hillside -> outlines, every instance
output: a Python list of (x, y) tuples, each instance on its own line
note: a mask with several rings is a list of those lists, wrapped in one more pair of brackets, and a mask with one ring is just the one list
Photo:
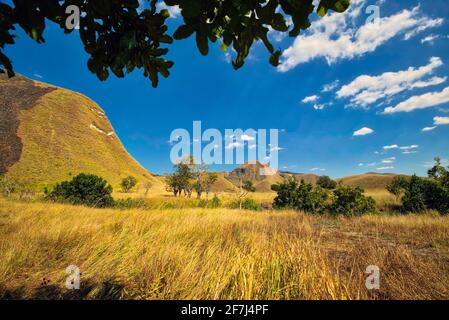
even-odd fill
[(281, 176), (285, 179), (292, 177), (296, 179), (298, 181), (304, 180), (307, 183), (316, 184), (320, 176), (315, 174), (294, 173), (289, 172), (280, 172)]
[(129, 155), (116, 135), (104, 111), (93, 101), (78, 93), (31, 80), (21, 76), (17, 76), (8, 80), (4, 77), (0, 79), (0, 172), (18, 181), (40, 187), (53, 184), (58, 181), (65, 180), (81, 172), (92, 173), (103, 177), (109, 181), (113, 186), (117, 187), (121, 179), (129, 175), (135, 176), (139, 182), (150, 181), (155, 185), (161, 184), (160, 179), (156, 179), (135, 160)]
[(337, 181), (342, 183), (346, 185), (361, 187), (365, 189), (385, 189), (388, 184), (398, 175), (392, 174), (387, 173), (387, 174), (376, 173), (370, 172), (370, 173), (355, 175), (342, 178), (338, 179)]

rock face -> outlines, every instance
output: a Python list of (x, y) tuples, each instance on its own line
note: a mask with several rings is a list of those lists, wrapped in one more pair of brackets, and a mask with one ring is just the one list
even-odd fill
[(257, 191), (264, 192), (271, 191), (271, 185), (283, 181), (283, 179), (280, 174), (271, 168), (269, 166), (258, 161), (252, 163), (246, 163), (236, 168), (228, 174), (226, 178), (237, 186), (240, 184), (240, 180), (245, 181), (252, 181)]
[(60, 181), (69, 179), (80, 172), (95, 174), (103, 177), (114, 186), (118, 186), (122, 178), (132, 174), (141, 183), (149, 181), (155, 184), (161, 184), (161, 180), (156, 178), (129, 155), (116, 135), (104, 111), (92, 100), (78, 93), (28, 79), (20, 75), (10, 79), (0, 78), (0, 173), (4, 173), (17, 181), (40, 187), (50, 185)]

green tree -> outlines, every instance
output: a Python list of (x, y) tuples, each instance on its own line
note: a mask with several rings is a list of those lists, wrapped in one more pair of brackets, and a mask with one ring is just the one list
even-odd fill
[(278, 209), (283, 208), (293, 209), (303, 211), (307, 213), (320, 214), (325, 212), (327, 204), (328, 192), (323, 188), (319, 186), (314, 187), (311, 183), (306, 183), (303, 179), (299, 184), (294, 178), (290, 178), (288, 181), (278, 184), (272, 186), (272, 190), (276, 191), (277, 195), (274, 200), (273, 207)]
[(339, 214), (349, 216), (357, 216), (362, 215), (367, 213), (371, 213), (375, 212), (375, 202), (373, 198), (363, 195), (364, 191), (361, 187), (345, 186), (340, 186), (335, 190), (333, 192), (333, 197), (331, 207), (331, 214)]
[(111, 206), (113, 202), (112, 194), (113, 188), (102, 178), (94, 175), (81, 173), (69, 181), (65, 181), (57, 184), (47, 197), (54, 201), (61, 202), (65, 202), (77, 205), (85, 205), (93, 207), (104, 207)]
[(317, 185), (325, 189), (327, 189), (331, 190), (336, 188), (337, 186), (337, 182), (333, 180), (328, 176), (324, 176), (326, 175), (322, 176), (321, 176), (318, 178)]
[(183, 192), (185, 196), (191, 197), (192, 191), (195, 186), (195, 165), (194, 161), (193, 156), (188, 156), (177, 163), (174, 167), (174, 173), (166, 175), (166, 188), (168, 192), (173, 192), (174, 196), (181, 196)]
[(137, 180), (136, 178), (132, 176), (128, 176), (122, 180), (120, 185), (121, 185), (123, 192), (128, 193), (133, 188), (137, 185)]
[(407, 212), (422, 212), (427, 209), (436, 210), (442, 214), (447, 214), (449, 211), (449, 174), (446, 168), (441, 165), (441, 161), (439, 157), (435, 157), (435, 166), (428, 170), (428, 178), (424, 178), (414, 175), (410, 178), (397, 177), (387, 186), (387, 190), (401, 199), (403, 210)]
[[(104, 82), (109, 76), (110, 72), (121, 78), (135, 69), (143, 69), (144, 76), (150, 79), (154, 87), (158, 86), (159, 76), (168, 77), (174, 62), (165, 58), (173, 41), (195, 36), (197, 48), (202, 55), (208, 55), (210, 42), (221, 41), (223, 50), (231, 46), (236, 54), (232, 64), (235, 69), (241, 68), (254, 43), (261, 41), (269, 52), (269, 63), (277, 67), (282, 51), (274, 48), (268, 37), (268, 31), (275, 30), (296, 37), (300, 32), (310, 26), (309, 16), (316, 10), (318, 16), (324, 16), (328, 10), (343, 12), (349, 7), (349, 0), (321, 0), (316, 9), (312, 0), (270, 0), (266, 1), (230, 0), (163, 0), (167, 6), (179, 6), (183, 20), (172, 36), (168, 32), (168, 10), (157, 11), (156, 6), (157, 0), (149, 0), (143, 11), (138, 0), (55, 0), (37, 1), (13, 0), (12, 4), (0, 3), (0, 67), (0, 72), (7, 72), (10, 77), (14, 75), (12, 63), (3, 51), (6, 45), (15, 45), (16, 36), (13, 32), (18, 27), (22, 28), (28, 36), (38, 43), (43, 43), (46, 23), (55, 23), (66, 33), (72, 33), (74, 29), (67, 29), (66, 21), (69, 16), (66, 11), (70, 5), (76, 5), (82, 13), (80, 17), (79, 35), (88, 56), (88, 69)], [(286, 23), (291, 20), (291, 25)]]
[(398, 199), (403, 195), (404, 191), (407, 187), (409, 183), (409, 178), (402, 176), (396, 176), (386, 187), (389, 192), (394, 195)]
[[(205, 182), (205, 186), (206, 198), (208, 199), (211, 189), (218, 179), (218, 177), (217, 173), (209, 173), (206, 178)], [(215, 197), (214, 198), (215, 200)]]

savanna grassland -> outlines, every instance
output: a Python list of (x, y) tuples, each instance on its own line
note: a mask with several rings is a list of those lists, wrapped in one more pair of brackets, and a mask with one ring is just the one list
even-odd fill
[[(396, 215), (385, 213), (352, 218), (309, 215), (293, 211), (251, 211), (223, 208), (190, 208), (187, 201), (185, 206), (172, 209), (162, 206), (152, 209), (95, 209), (79, 206), (37, 202), (25, 203), (0, 198), (0, 298), (7, 299), (68, 299), (72, 298), (95, 299), (449, 299), (449, 217), (431, 214), (411, 215)], [(79, 266), (81, 273), (81, 290), (65, 289), (66, 269), (69, 265)], [(380, 290), (367, 290), (365, 269), (370, 265), (379, 266), (381, 273)], [(372, 191), (377, 201), (385, 204), (394, 201), (386, 192)], [(272, 200), (273, 194), (256, 193), (252, 196), (259, 202)], [(175, 200), (161, 193), (152, 199), (154, 203)], [(221, 195), (225, 202), (229, 195)]]

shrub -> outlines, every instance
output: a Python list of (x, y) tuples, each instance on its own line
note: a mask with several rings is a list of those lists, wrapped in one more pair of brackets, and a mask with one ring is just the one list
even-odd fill
[(273, 208), (287, 208), (304, 211), (310, 213), (324, 213), (326, 209), (326, 203), (328, 196), (327, 191), (319, 186), (315, 187), (311, 184), (303, 182), (299, 183), (293, 178), (286, 182), (272, 186), (272, 190), (276, 191), (277, 195), (273, 203)]
[(122, 190), (126, 193), (130, 191), (135, 185), (136, 187), (137, 182), (136, 178), (133, 177), (133, 176), (129, 176), (125, 178), (124, 178), (121, 183)]
[(262, 209), (260, 204), (258, 202), (251, 198), (246, 198), (242, 199), (237, 199), (231, 202), (229, 206), (230, 208), (235, 209), (241, 209), (239, 208), (246, 210), (260, 211)]
[(401, 194), (402, 194), (404, 189), (408, 187), (409, 182), (409, 178), (402, 176), (396, 176), (386, 187), (389, 192), (396, 196), (396, 198), (400, 198)]
[(431, 179), (421, 178), (414, 175), (406, 187), (402, 200), (403, 210), (410, 212), (422, 212), (428, 209), (431, 210), (436, 210), (441, 213), (444, 214), (449, 212), (449, 190), (437, 180)]
[(211, 208), (218, 208), (222, 206), (222, 202), (221, 201), (218, 197), (219, 196), (215, 195), (214, 196), (211, 200), (209, 206)]
[(126, 199), (122, 199), (114, 200), (113, 204), (114, 208), (125, 210), (126, 209), (150, 209), (149, 205), (145, 199), (136, 199), (128, 198)]
[(105, 207), (113, 205), (112, 188), (103, 178), (93, 175), (81, 173), (70, 181), (66, 181), (59, 183), (54, 187), (53, 191), (49, 193), (48, 198), (54, 201), (61, 202), (65, 202), (77, 205), (85, 205), (95, 207)]
[(446, 168), (442, 166), (439, 158), (435, 158), (435, 164), (428, 172), (428, 178), (422, 178), (414, 175), (409, 179), (401, 177), (397, 177), (387, 186), (387, 190), (398, 198), (401, 197), (402, 206), (402, 210), (409, 212), (424, 212), (428, 210), (436, 210), (441, 214), (447, 214), (449, 211), (449, 173)]
[(331, 190), (336, 188), (337, 186), (337, 182), (333, 180), (328, 176), (320, 176), (316, 184), (322, 188)]
[(339, 186), (333, 193), (333, 198), (331, 206), (331, 214), (340, 214), (350, 216), (362, 215), (368, 213), (375, 213), (375, 202), (373, 198), (364, 196), (364, 191), (362, 188), (349, 186)]

